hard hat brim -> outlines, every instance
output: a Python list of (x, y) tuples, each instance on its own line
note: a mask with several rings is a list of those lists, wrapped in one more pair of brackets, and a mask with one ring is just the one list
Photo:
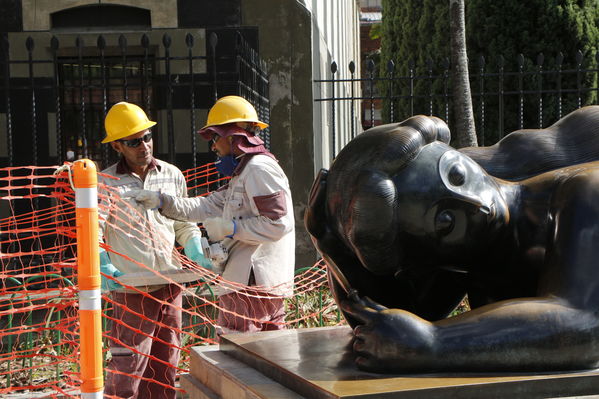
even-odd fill
[(123, 132), (123, 134), (117, 135), (110, 137), (108, 136), (104, 138), (101, 142), (102, 144), (111, 142), (116, 141), (125, 137), (127, 137), (133, 134), (135, 134), (145, 130), (157, 124), (157, 122), (153, 121), (148, 121), (139, 125), (132, 129), (136, 133), (128, 134), (127, 132)]
[(234, 118), (236, 119), (230, 119), (218, 124), (208, 124), (201, 128), (200, 131), (209, 127), (216, 126), (224, 125), (230, 123), (244, 122), (255, 123), (259, 126), (262, 130), (267, 128), (270, 126), (268, 124), (258, 120), (251, 120), (239, 118)]

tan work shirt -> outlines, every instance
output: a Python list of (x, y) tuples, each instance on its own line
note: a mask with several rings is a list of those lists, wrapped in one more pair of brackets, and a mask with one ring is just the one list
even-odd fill
[[(149, 272), (148, 268), (159, 271), (182, 268), (176, 253), (175, 241), (183, 246), (192, 236), (201, 236), (199, 228), (193, 223), (172, 220), (160, 214), (159, 210), (147, 210), (130, 198), (118, 198), (128, 191), (141, 189), (159, 191), (178, 197), (187, 197), (186, 181), (181, 171), (173, 165), (156, 159), (144, 180), (130, 171), (123, 160), (103, 170), (102, 174), (116, 177), (116, 179), (100, 175), (99, 193), (100, 199), (99, 213), (100, 239), (104, 238), (104, 242), (111, 247), (109, 255), (114, 266), (124, 273), (131, 273), (144, 271)], [(160, 288), (160, 286), (152, 286), (151, 290)]]

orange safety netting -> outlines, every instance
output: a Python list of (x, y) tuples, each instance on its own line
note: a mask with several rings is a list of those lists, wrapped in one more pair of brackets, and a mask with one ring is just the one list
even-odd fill
[[(79, 334), (76, 231), (75, 226), (75, 196), (67, 171), (57, 174), (58, 167), (30, 167), (0, 168), (0, 395), (24, 392), (36, 392), (35, 397), (78, 397), (81, 383), (79, 371)], [(172, 251), (150, 223), (139, 223), (139, 211), (132, 202), (121, 198), (107, 186), (100, 184), (99, 189), (99, 213), (111, 212), (117, 222), (105, 228), (126, 228), (132, 245), (151, 245), (154, 251), (169, 251), (181, 266), (195, 276), (193, 281), (180, 283), (175, 275), (158, 272), (143, 264), (135, 262), (145, 273), (138, 284), (122, 284), (129, 292), (139, 295), (142, 303), (130, 303), (125, 299), (103, 292), (103, 350), (106, 365), (118, 364), (120, 354), (117, 349), (107, 350), (112, 346), (128, 353), (140, 353), (144, 348), (124, 346), (122, 338), (128, 334), (135, 334), (142, 340), (146, 337), (161, 343), (163, 348), (181, 351), (179, 365), (173, 370), (178, 374), (187, 372), (189, 365), (189, 351), (192, 346), (217, 343), (217, 315), (237, 317), (241, 320), (253, 319), (240, 313), (243, 306), (249, 304), (257, 317), (267, 311), (271, 291), (258, 286), (249, 287), (225, 280), (220, 275), (199, 266), (186, 257), (180, 249)], [(324, 265), (320, 262), (312, 266), (297, 268), (292, 297), (285, 298), (285, 326), (290, 329), (342, 323), (335, 305), (328, 292)], [(213, 164), (185, 171), (190, 196), (203, 195), (218, 187), (220, 179)], [(172, 328), (172, 324), (151, 313), (153, 308), (161, 308), (182, 315), (181, 328)], [(138, 379), (141, 387), (151, 384), (170, 390), (157, 375), (128, 376), (129, 380)], [(235, 304), (239, 304), (240, 314), (234, 306), (224, 310), (219, 302), (218, 291), (235, 292)], [(168, 335), (153, 337), (145, 331), (149, 325), (180, 334), (180, 343)], [(165, 373), (174, 367), (150, 353), (142, 357), (156, 365), (155, 369)], [(158, 275), (168, 289), (160, 294), (143, 283), (143, 278), (154, 282)], [(121, 256), (133, 262), (126, 254), (118, 252), (103, 244), (111, 258)], [(182, 302), (170, 303), (169, 295), (182, 290)], [(124, 373), (111, 367), (105, 367), (105, 374), (117, 375)], [(140, 324), (133, 326), (122, 321), (133, 318)]]

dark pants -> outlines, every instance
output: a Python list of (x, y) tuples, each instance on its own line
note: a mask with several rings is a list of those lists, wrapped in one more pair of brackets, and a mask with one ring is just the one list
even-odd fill
[(222, 308), (219, 312), (217, 324), (221, 333), (244, 332), (254, 332), (261, 331), (285, 329), (285, 313), (284, 298), (273, 296), (251, 290), (246, 290), (242, 292), (223, 295), (219, 297), (219, 307)]
[[(109, 340), (112, 357), (107, 367), (105, 390), (105, 395), (114, 395), (121, 398), (176, 399), (176, 391), (170, 387), (174, 387), (180, 352), (180, 335), (175, 329), (181, 330), (182, 289), (175, 285), (169, 285), (150, 293), (150, 298), (141, 294), (112, 292), (112, 300), (125, 306), (124, 309), (114, 304), (114, 319), (122, 321), (125, 325), (113, 321)], [(169, 305), (160, 303), (152, 298), (164, 301)]]

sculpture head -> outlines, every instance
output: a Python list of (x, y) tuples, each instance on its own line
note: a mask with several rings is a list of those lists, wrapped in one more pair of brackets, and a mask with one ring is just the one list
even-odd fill
[(415, 116), (401, 123), (379, 126), (360, 135), (343, 149), (331, 167), (327, 183), (327, 218), (340, 239), (356, 254), (364, 268), (377, 275), (394, 274), (416, 266), (447, 266), (465, 262), (485, 249), (485, 245), (508, 219), (507, 205), (496, 180), (487, 174), (478, 164), (449, 146), (449, 130), (443, 121), (435, 117)]

